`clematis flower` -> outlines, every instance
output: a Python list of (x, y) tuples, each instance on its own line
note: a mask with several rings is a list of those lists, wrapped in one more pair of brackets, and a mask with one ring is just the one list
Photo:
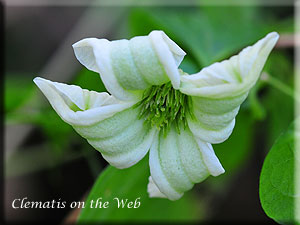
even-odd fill
[(73, 46), (76, 57), (85, 67), (100, 74), (101, 79), (109, 93), (100, 93), (83, 89), (77, 86), (54, 82), (37, 77), (33, 80), (47, 98), (54, 109), (63, 120), (70, 125), (96, 149), (111, 165), (121, 169), (129, 167), (137, 163), (150, 151), (149, 157), (150, 173), (148, 188), (150, 197), (166, 197), (171, 200), (179, 199), (184, 192), (192, 188), (194, 184), (202, 181), (210, 175), (217, 176), (225, 172), (215, 153), (211, 144), (220, 143), (226, 140), (231, 134), (235, 124), (235, 119), (241, 104), (246, 98), (250, 89), (257, 81), (269, 54), (278, 40), (279, 35), (273, 31), (253, 45), (242, 50), (239, 54), (221, 62), (214, 63), (195, 74), (189, 75), (178, 68), (186, 53), (162, 31), (153, 31), (147, 36), (140, 36), (127, 40), (110, 41), (105, 39), (88, 38), (77, 42)]

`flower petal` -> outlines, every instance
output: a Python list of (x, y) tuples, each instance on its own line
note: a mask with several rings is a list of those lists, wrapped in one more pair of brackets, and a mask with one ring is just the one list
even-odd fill
[(216, 130), (212, 130), (211, 128), (205, 127), (198, 121), (196, 121), (190, 118), (188, 118), (188, 125), (194, 135), (198, 138), (206, 142), (213, 143), (215, 144), (224, 142), (231, 134), (233, 130), (235, 123), (235, 119), (232, 120), (227, 126), (222, 129)]
[[(83, 136), (87, 137), (89, 143), (96, 149), (101, 152), (103, 158), (107, 160), (110, 164), (120, 169), (127, 168), (133, 165), (143, 158), (149, 150), (156, 132), (156, 129), (151, 129), (150, 125), (146, 125), (143, 120), (137, 120), (138, 116), (138, 110), (130, 109), (119, 113), (118, 118), (110, 118), (103, 122), (103, 124), (93, 127), (93, 131), (96, 130), (97, 134), (102, 132), (98, 132), (98, 129), (103, 132), (109, 129), (111, 136), (107, 136), (107, 132), (103, 135), (97, 135), (97, 137), (93, 137), (94, 133), (91, 138), (87, 136), (86, 128), (74, 127), (77, 132)], [(121, 123), (125, 120), (129, 125), (120, 127), (120, 125), (116, 124), (116, 120)], [(87, 133), (91, 134), (91, 130)], [(129, 119), (131, 116), (132, 120)]]
[(158, 57), (164, 68), (167, 75), (171, 81), (172, 84), (174, 89), (179, 89), (180, 85), (180, 75), (178, 69), (177, 69), (186, 53), (174, 42), (162, 31), (152, 31), (149, 35), (149, 37)]
[(202, 141), (198, 139), (197, 142), (200, 150), (202, 154), (203, 160), (207, 168), (211, 175), (216, 176), (217, 176), (225, 172), (225, 171), (215, 153), (213, 149), (211, 144), (203, 142)]
[(89, 69), (100, 73), (101, 78), (108, 91), (119, 99), (124, 100), (134, 99), (141, 94), (141, 91), (153, 85), (160, 85), (170, 80), (176, 89), (179, 89), (180, 80), (180, 76), (178, 71), (178, 67), (185, 54), (183, 50), (178, 47), (163, 31), (153, 31), (147, 36), (141, 36), (135, 37), (129, 40), (125, 40), (109, 41), (105, 39), (87, 38), (78, 42), (73, 45), (74, 51), (77, 58), (81, 63)]
[[(171, 129), (165, 138), (162, 133), (155, 138), (150, 150), (150, 160), (149, 158), (151, 176), (154, 182), (161, 192), (162, 193), (172, 200), (180, 199), (184, 192), (192, 188), (194, 183), (198, 183), (206, 179), (210, 172), (214, 175), (220, 174), (220, 165), (218, 159), (213, 157), (213, 151), (210, 145), (199, 141), (198, 144), (192, 133), (187, 129), (182, 129), (179, 135), (173, 127)], [(214, 164), (217, 167), (214, 171)], [(217, 160), (217, 163), (212, 161)]]
[(226, 140), (230, 135), (234, 127), (235, 121), (235, 117), (239, 110), (240, 105), (246, 98), (250, 89), (256, 82), (271, 51), (277, 42), (279, 36), (276, 32), (272, 32), (252, 46), (244, 49), (237, 55), (230, 58), (219, 63), (215, 63), (203, 69), (199, 73), (192, 75), (185, 75), (181, 76), (181, 86), (180, 91), (188, 95), (192, 96), (193, 108), (196, 120), (189, 118), (188, 123), (191, 130), (196, 136), (205, 142), (214, 143), (220, 143)]
[(249, 91), (251, 87), (255, 84), (271, 51), (275, 45), (279, 37), (279, 36), (276, 32), (272, 32), (252, 46), (250, 46), (242, 50), (239, 54), (221, 62), (218, 62), (202, 69), (199, 73), (192, 75), (184, 75), (180, 77), (182, 82), (180, 90), (187, 95), (196, 96), (204, 98), (223, 98), (239, 96)]
[(80, 63), (84, 65), (87, 68), (95, 72), (100, 73), (101, 78), (107, 90), (113, 95), (117, 98), (121, 100), (129, 100), (136, 99), (139, 94), (138, 92), (130, 92), (129, 90), (125, 90), (119, 83), (113, 71), (112, 62), (110, 56), (111, 42), (105, 39), (90, 38), (86, 38), (74, 44), (73, 45), (74, 51), (76, 56)]
[(196, 119), (189, 117), (187, 119), (189, 127), (195, 136), (199, 138), (205, 142), (214, 143), (220, 143), (226, 140), (231, 134), (233, 130), (235, 123), (235, 117), (239, 111), (240, 105), (244, 100), (247, 97), (248, 93), (246, 93), (241, 95), (234, 98), (214, 99), (196, 97), (192, 96), (193, 108), (193, 112), (196, 118)]
[(154, 182), (151, 176), (149, 176), (149, 182), (147, 186), (147, 191), (149, 195), (150, 198), (167, 198), (164, 194), (160, 192), (160, 191)]
[(52, 106), (64, 121), (72, 125), (91, 125), (112, 116), (114, 114), (132, 106), (135, 102), (134, 101), (128, 102), (124, 102), (117, 99), (107, 93), (98, 93), (94, 91), (90, 91), (86, 90), (74, 85), (69, 85), (51, 81), (38, 77), (33, 80), (47, 98)]
[(51, 105), (64, 121), (68, 123), (96, 149), (101, 152), (104, 158), (111, 164), (119, 168), (125, 168), (131, 166), (136, 163), (145, 156), (149, 149), (156, 131), (145, 125), (142, 120), (137, 120), (139, 111), (130, 107), (136, 102), (123, 102), (106, 93), (100, 93), (86, 90), (74, 85), (68, 85), (50, 81), (40, 78), (35, 78), (34, 81), (45, 95), (48, 99)]

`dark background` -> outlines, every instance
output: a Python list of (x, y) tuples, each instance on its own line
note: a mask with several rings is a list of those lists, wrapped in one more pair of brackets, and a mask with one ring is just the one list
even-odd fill
[[(99, 78), (94, 76), (89, 83), (82, 78), (82, 68), (73, 55), (71, 44), (85, 37), (104, 37), (110, 39), (129, 38), (138, 33), (138, 28), (127, 28), (131, 27), (140, 27), (130, 25), (131, 12), (137, 7), (95, 7), (91, 9), (87, 7), (51, 7), (14, 6), (1, 8), (2, 18), (4, 17), (4, 50), (4, 85), (5, 115), (4, 119), (5, 129), (4, 155), (5, 221), (10, 222), (24, 222), (50, 221), (54, 223), (60, 223), (65, 220), (71, 211), (68, 207), (64, 209), (22, 209), (14, 210), (11, 206), (13, 199), (26, 197), (32, 201), (45, 201), (58, 200), (70, 202), (76, 200), (82, 200), (92, 186), (100, 171), (107, 165), (98, 152), (94, 150), (71, 129), (68, 125), (64, 125), (51, 110), (45, 100), (32, 83), (33, 77), (40, 76), (60, 82), (80, 84), (94, 90), (103, 91), (103, 86)], [(269, 87), (264, 86), (257, 91), (257, 97), (261, 102), (273, 100), (269, 106), (264, 105), (266, 113), (264, 117), (255, 116), (251, 110), (251, 103), (246, 102), (241, 112), (246, 120), (251, 118), (251, 129), (253, 133), (250, 150), (245, 153), (230, 174), (230, 179), (223, 190), (211, 193), (211, 188), (224, 184), (217, 183), (210, 186), (211, 179), (203, 184), (199, 184), (192, 190), (198, 198), (207, 193), (207, 206), (210, 211), (209, 216), (205, 220), (212, 222), (262, 222), (270, 224), (276, 223), (266, 216), (260, 204), (258, 194), (259, 177), (263, 161), (275, 137), (285, 129), (293, 118), (293, 103), (289, 100), (285, 121), (280, 124), (276, 122), (276, 116), (269, 113), (278, 100), (276, 91)], [(292, 21), (294, 14), (294, 8), (290, 6), (259, 7), (259, 13), (270, 20), (275, 27), (286, 20)], [(280, 54), (293, 66), (293, 46), (289, 45), (275, 50)], [(283, 81), (293, 87), (292, 68), (290, 74), (283, 76)], [(167, 7), (159, 9), (154, 7), (146, 7), (147, 12), (158, 10), (171, 10)], [(196, 57), (190, 59), (199, 70), (204, 66), (194, 62)], [(272, 137), (267, 138), (268, 129), (274, 130)], [(288, 29), (282, 33), (292, 33)], [(185, 63), (186, 68), (191, 64)], [(42, 117), (39, 113), (47, 115)]]

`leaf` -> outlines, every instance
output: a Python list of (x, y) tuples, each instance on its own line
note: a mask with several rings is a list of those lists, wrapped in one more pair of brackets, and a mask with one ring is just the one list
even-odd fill
[(85, 68), (83, 68), (78, 74), (72, 83), (72, 84), (77, 85), (84, 89), (93, 90), (93, 91), (102, 92), (106, 91), (106, 90), (103, 83), (100, 78), (100, 75), (97, 73), (89, 70)]
[(287, 131), (278, 138), (268, 154), (264, 162), (260, 177), (259, 191), (260, 201), (265, 212), (269, 217), (282, 224), (295, 222), (295, 201), (299, 201), (300, 195), (296, 192), (294, 179), (295, 169), (295, 155), (294, 124), (292, 124)]
[(244, 47), (256, 41), (266, 34), (266, 25), (260, 22), (254, 7), (221, 7), (203, 6), (198, 8), (182, 8), (179, 10), (175, 8), (166, 10), (156, 8), (149, 10), (144, 10), (138, 9), (133, 11), (130, 18), (131, 29), (135, 35), (145, 35), (154, 29), (159, 29), (163, 30), (178, 44), (189, 54), (193, 55), (198, 64), (203, 67), (207, 66), (216, 61), (221, 60), (240, 50)]
[[(165, 199), (149, 198), (146, 190), (147, 190), (148, 179), (150, 172), (149, 173), (148, 157), (145, 157), (144, 159), (134, 166), (127, 169), (121, 170), (108, 166), (99, 176), (87, 198), (86, 205), (82, 210), (79, 217), (78, 223), (113, 222), (120, 221), (124, 222), (129, 221), (191, 221), (200, 220), (203, 215), (203, 210), (201, 210), (201, 203), (190, 193), (186, 193), (179, 201), (172, 201)], [(117, 208), (117, 202), (116, 197), (120, 199), (127, 199), (134, 202), (138, 197), (141, 204), (139, 208)], [(90, 208), (89, 203), (90, 205), (91, 200), (97, 200), (98, 198), (102, 198), (102, 202), (107, 201), (109, 202), (109, 208)]]

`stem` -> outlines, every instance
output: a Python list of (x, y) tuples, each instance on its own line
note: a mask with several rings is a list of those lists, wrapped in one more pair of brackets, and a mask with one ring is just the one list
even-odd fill
[(261, 79), (270, 85), (275, 88), (299, 102), (299, 96), (297, 96), (293, 89), (287, 85), (282, 82), (278, 79), (274, 77), (269, 75), (268, 73), (264, 72), (262, 75)]

